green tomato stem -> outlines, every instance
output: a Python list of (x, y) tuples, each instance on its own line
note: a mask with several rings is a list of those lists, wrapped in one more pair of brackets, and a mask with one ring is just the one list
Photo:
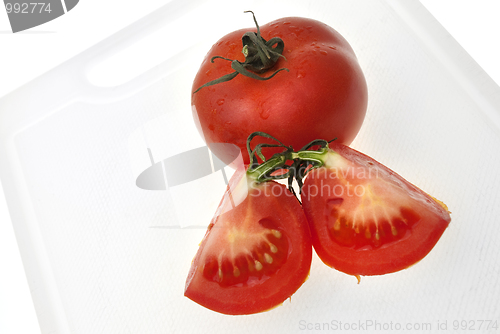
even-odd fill
[[(256, 183), (266, 182), (271, 180), (282, 179), (288, 179), (288, 189), (299, 199), (293, 188), (293, 180), (296, 180), (300, 190), (302, 189), (303, 183), (302, 181), (311, 170), (324, 166), (330, 163), (331, 154), (337, 154), (327, 145), (332, 141), (320, 140), (315, 140), (305, 146), (299, 151), (295, 152), (292, 147), (287, 146), (274, 137), (264, 132), (254, 132), (247, 138), (247, 150), (249, 154), (250, 165), (249, 165), (246, 173), (248, 178)], [(262, 148), (279, 147), (283, 148), (282, 152), (274, 154), (271, 158), (266, 159), (262, 153)], [(260, 143), (252, 150), (250, 143), (257, 136), (267, 138), (276, 142), (278, 144)], [(259, 157), (262, 161), (261, 163), (257, 162)], [(317, 146), (315, 151), (310, 149)], [(289, 160), (293, 163), (288, 164)]]
[(221, 59), (231, 61), (231, 68), (235, 71), (225, 75), (209, 82), (201, 86), (192, 93), (194, 94), (203, 88), (231, 80), (239, 74), (258, 80), (268, 80), (274, 77), (279, 71), (290, 71), (286, 68), (281, 68), (272, 73), (270, 76), (265, 77), (257, 75), (265, 72), (272, 68), (281, 57), (287, 59), (282, 55), (284, 48), (284, 43), (282, 39), (278, 37), (274, 37), (267, 41), (260, 35), (260, 28), (252, 11), (245, 11), (244, 13), (251, 12), (257, 29), (257, 33), (253, 32), (248, 32), (243, 35), (242, 40), (243, 45), (242, 52), (245, 57), (245, 62), (238, 61), (219, 56), (212, 57), (210, 61), (213, 63), (215, 59)]

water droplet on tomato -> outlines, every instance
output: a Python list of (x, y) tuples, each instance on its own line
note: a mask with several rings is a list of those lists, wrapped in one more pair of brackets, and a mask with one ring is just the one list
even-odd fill
[(260, 117), (265, 120), (269, 118), (270, 114), (269, 110), (262, 110), (260, 113)]
[(304, 78), (306, 74), (305, 73), (304, 71), (300, 70), (297, 72), (297, 77), (298, 79), (303, 78)]
[(322, 50), (318, 51), (321, 53), (319, 54), (325, 55), (329, 54), (326, 52), (328, 51)]
[(339, 206), (343, 203), (344, 199), (340, 197), (336, 197), (338, 198), (332, 198), (327, 200), (327, 205), (330, 206), (334, 207)]
[(223, 99), (218, 99), (216, 103), (220, 106), (224, 104), (225, 100)]

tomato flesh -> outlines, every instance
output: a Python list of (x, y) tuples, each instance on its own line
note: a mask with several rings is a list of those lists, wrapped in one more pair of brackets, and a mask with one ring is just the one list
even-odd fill
[(244, 173), (237, 171), (231, 180), (227, 191), (193, 261), (186, 284), (185, 296), (210, 309), (225, 314), (251, 314), (268, 310), (282, 303), (288, 298), (303, 284), (309, 273), (312, 256), (312, 246), (307, 221), (298, 201), (284, 186), (273, 181), (250, 185), (242, 185), (245, 181)]
[(386, 167), (367, 156), (343, 145), (329, 145), (334, 150), (328, 153), (325, 166), (312, 171), (307, 176), (302, 189), (302, 204), (310, 225), (314, 248), (324, 263), (343, 272), (354, 275), (380, 275), (405, 269), (425, 257), (435, 245), (448, 225), (451, 219), (446, 207)]
[(269, 218), (264, 218), (251, 226), (244, 228), (232, 226), (227, 228), (212, 231), (211, 241), (216, 242), (223, 240), (227, 240), (228, 244), (221, 247), (214, 245), (207, 245), (210, 249), (203, 260), (204, 264), (203, 271), (203, 276), (207, 279), (218, 283), (222, 286), (253, 285), (258, 284), (265, 277), (273, 275), (286, 261), (289, 250), (287, 238), (283, 237), (282, 233), (276, 223), (276, 222)]

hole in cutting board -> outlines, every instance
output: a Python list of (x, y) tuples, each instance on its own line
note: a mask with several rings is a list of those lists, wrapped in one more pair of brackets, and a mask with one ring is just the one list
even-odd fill
[[(186, 16), (173, 20), (163, 27), (146, 36), (125, 49), (121, 50), (91, 67), (87, 73), (87, 77), (91, 84), (101, 87), (110, 87), (122, 85), (130, 81), (179, 53), (194, 46), (203, 44), (204, 53), (195, 55), (200, 63), (203, 57), (211, 45), (233, 28), (241, 27), (241, 17), (228, 19), (223, 21), (214, 23), (208, 19), (212, 13), (208, 4), (202, 4)], [(203, 27), (210, 22), (211, 26), (208, 34)], [(198, 67), (199, 63), (195, 63), (194, 67)], [(192, 23), (197, 21), (200, 26)], [(219, 13), (223, 17), (228, 17)], [(251, 26), (251, 17), (249, 24)]]
[[(171, 30), (181, 23), (180, 20), (176, 20), (171, 23), (147, 36), (130, 46), (116, 53), (93, 66), (87, 73), (87, 78), (93, 85), (101, 87), (110, 87), (122, 85), (130, 81), (170, 58), (181, 51), (189, 47), (191, 43), (180, 38), (172, 38)], [(174, 48), (171, 43), (175, 44)]]

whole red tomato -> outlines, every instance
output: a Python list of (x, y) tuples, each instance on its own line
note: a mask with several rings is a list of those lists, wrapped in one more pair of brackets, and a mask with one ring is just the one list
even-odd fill
[[(259, 131), (268, 133), (297, 150), (316, 138), (328, 138), (347, 145), (351, 143), (359, 131), (365, 116), (367, 105), (367, 85), (363, 74), (353, 50), (347, 41), (336, 31), (328, 25), (312, 19), (297, 17), (282, 18), (257, 28), (234, 31), (223, 37), (213, 45), (203, 61), (193, 83), (192, 105), (195, 122), (208, 146), (213, 143), (233, 143), (241, 149), (245, 163), (249, 163), (245, 140), (252, 132)], [(268, 44), (269, 60), (263, 64), (255, 44), (256, 39)], [(211, 147), (215, 154), (226, 163), (234, 161), (234, 152), (229, 152)], [(235, 67), (246, 67), (252, 77), (236, 72)], [(214, 84), (212, 81), (222, 77), (230, 80)], [(249, 64), (249, 58), (258, 59), (253, 65)], [(256, 76), (270, 79), (257, 81)]]

